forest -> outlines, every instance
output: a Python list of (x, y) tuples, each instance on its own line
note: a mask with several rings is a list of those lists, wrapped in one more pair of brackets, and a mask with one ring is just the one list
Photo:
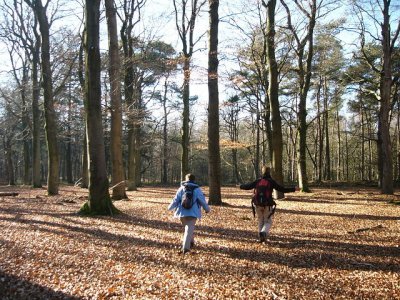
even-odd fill
[(384, 194), (392, 194), (400, 177), (399, 38), (399, 4), (395, 1), (274, 1), (236, 1), (233, 5), (216, 1), (160, 1), (142, 0), (120, 1), (21, 1), (2, 1), (1, 42), (3, 46), (0, 91), (1, 137), (0, 180), (7, 185), (21, 184), (36, 187), (47, 186), (49, 195), (58, 193), (58, 186), (63, 183), (89, 187), (89, 178), (98, 181), (94, 185), (111, 185), (113, 199), (124, 199), (126, 190), (135, 190), (144, 184), (176, 184), (189, 172), (196, 174), (199, 181), (211, 188), (210, 202), (219, 203), (221, 185), (237, 184), (256, 177), (262, 165), (270, 165), (277, 182), (296, 183), (306, 193), (311, 183), (332, 182), (365, 182), (379, 187)]
[[(400, 299), (400, 195), (397, 188), (400, 181), (400, 3), (396, 0), (244, 0), (227, 1), (207, 0), (0, 0), (0, 154), (0, 299), (369, 299)], [(206, 199), (206, 215), (196, 217), (195, 239), (189, 240), (184, 218), (168, 211), (168, 204), (178, 195), (176, 191), (187, 174), (193, 174)], [(258, 178), (266, 165), (276, 182), (289, 188), (284, 192), (274, 192), (276, 207), (268, 217), (268, 233), (257, 228), (257, 217), (252, 214), (250, 202), (253, 191), (240, 189), (242, 184)], [(186, 239), (192, 249), (181, 248)]]

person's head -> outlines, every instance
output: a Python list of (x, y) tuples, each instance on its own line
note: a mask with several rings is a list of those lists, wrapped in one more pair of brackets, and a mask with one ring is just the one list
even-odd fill
[(264, 177), (266, 176), (270, 176), (271, 168), (267, 166), (263, 166), (261, 172), (262, 172), (262, 176)]
[(187, 181), (195, 181), (195, 176), (194, 175), (189, 173), (190, 174), (186, 174), (185, 179)]

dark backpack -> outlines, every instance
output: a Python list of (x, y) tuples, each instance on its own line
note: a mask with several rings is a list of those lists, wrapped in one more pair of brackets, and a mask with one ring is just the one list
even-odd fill
[(181, 204), (183, 208), (188, 209), (192, 208), (193, 204), (195, 203), (196, 199), (194, 199), (194, 191), (197, 187), (192, 185), (184, 184), (184, 191), (182, 197)]
[(271, 183), (268, 179), (264, 178), (261, 178), (256, 185), (252, 201), (254, 205), (259, 206), (272, 206), (276, 205), (275, 201), (273, 200), (272, 195), (273, 188)]
[(253, 216), (255, 217), (256, 212), (255, 207), (256, 206), (261, 206), (265, 207), (268, 206), (270, 212), (267, 218), (269, 218), (274, 214), (276, 206), (276, 202), (273, 199), (272, 194), (273, 190), (271, 182), (267, 179), (263, 178), (258, 181), (254, 190), (254, 194), (252, 200), (252, 206)]

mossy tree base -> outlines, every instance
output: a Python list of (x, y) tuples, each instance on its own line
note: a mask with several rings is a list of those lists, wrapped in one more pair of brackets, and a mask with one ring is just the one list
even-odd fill
[(91, 207), (89, 201), (88, 201), (81, 207), (78, 213), (79, 215), (86, 216), (94, 216), (98, 215), (105, 216), (113, 216), (121, 213), (113, 204), (111, 201), (107, 201), (107, 205), (104, 206), (100, 208), (98, 207), (95, 209)]

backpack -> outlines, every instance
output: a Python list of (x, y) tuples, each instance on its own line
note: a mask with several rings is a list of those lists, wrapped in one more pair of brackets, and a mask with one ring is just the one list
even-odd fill
[(188, 209), (192, 208), (193, 204), (195, 203), (196, 199), (194, 199), (194, 190), (198, 187), (192, 185), (184, 184), (184, 192), (182, 196), (181, 203), (181, 204), (183, 208)]
[(255, 206), (261, 206), (265, 207), (268, 206), (270, 212), (267, 218), (269, 218), (274, 214), (276, 206), (276, 202), (273, 199), (272, 194), (273, 190), (271, 182), (267, 179), (263, 178), (261, 178), (256, 185), (255, 189), (254, 190), (254, 194), (252, 200), (252, 207), (253, 217), (255, 217), (256, 211)]
[(256, 185), (255, 190), (254, 188), (254, 193), (252, 201), (254, 205), (259, 206), (272, 206), (276, 205), (276, 204), (272, 197), (272, 192), (273, 190), (271, 182), (267, 179), (265, 178), (261, 178)]

